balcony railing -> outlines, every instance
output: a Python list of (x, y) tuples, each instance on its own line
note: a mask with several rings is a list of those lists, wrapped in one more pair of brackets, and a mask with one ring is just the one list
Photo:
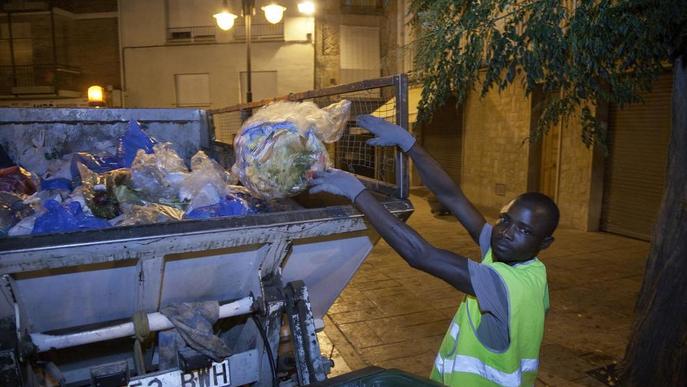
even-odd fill
[[(273, 24), (267, 23), (252, 23), (251, 38), (252, 41), (283, 41), (284, 37), (284, 24), (282, 23)], [(242, 21), (235, 25), (234, 30), (234, 40), (243, 41), (246, 39), (246, 31), (245, 26)]]
[(79, 91), (80, 87), (81, 72), (79, 68), (71, 66), (47, 64), (45, 65), (30, 65), (0, 66), (0, 94), (4, 95), (19, 94), (54, 94), (61, 90)]
[(382, 15), (384, 12), (384, 0), (341, 0), (341, 12), (345, 14), (363, 14)]
[(202, 26), (180, 27), (168, 28), (167, 35), (167, 41), (171, 43), (183, 43), (196, 42), (200, 43), (205, 42), (214, 42), (216, 39), (216, 27), (213, 25), (209, 26)]

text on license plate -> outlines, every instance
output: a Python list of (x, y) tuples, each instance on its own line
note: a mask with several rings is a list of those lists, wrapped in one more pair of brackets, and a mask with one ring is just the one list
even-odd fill
[(219, 363), (212, 363), (211, 367), (191, 371), (184, 373), (178, 370), (130, 381), (127, 387), (221, 387), (230, 385), (230, 376), (229, 359)]

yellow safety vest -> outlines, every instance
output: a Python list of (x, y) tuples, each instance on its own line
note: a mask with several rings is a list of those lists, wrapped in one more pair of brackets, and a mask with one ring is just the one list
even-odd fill
[(544, 331), (544, 322), (545, 312), (548, 307), (548, 291), (545, 266), (536, 258), (524, 263), (512, 266), (499, 262), (493, 262), (491, 248), (487, 253), (482, 263), (491, 267), (503, 278), (508, 295), (509, 311), (509, 334), (510, 342), (508, 348), (502, 352), (494, 352), (483, 345), (477, 337), (477, 328), (481, 320), (481, 314), (477, 298), (468, 295), (458, 309), (443, 340), (430, 377), (431, 379), (450, 386), (532, 386), (536, 378), (540, 347)]

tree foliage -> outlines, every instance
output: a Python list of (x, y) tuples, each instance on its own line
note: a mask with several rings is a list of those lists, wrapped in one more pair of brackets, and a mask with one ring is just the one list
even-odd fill
[(596, 117), (592, 104), (603, 102), (620, 105), (640, 101), (639, 93), (648, 90), (652, 81), (668, 64), (677, 51), (684, 51), (687, 11), (687, 0), (580, 0), (574, 1), (546, 0), (412, 0), (410, 12), (418, 39), (415, 60), (417, 76), (423, 85), (418, 121), (427, 123), (434, 111), (452, 96), (460, 103), (475, 89), (483, 95), (493, 88), (504, 89), (516, 81), (521, 82), (527, 95), (540, 86), (546, 97), (533, 140), (563, 117), (579, 113), (583, 124), (581, 139), (588, 146), (595, 143), (605, 147), (606, 128)]

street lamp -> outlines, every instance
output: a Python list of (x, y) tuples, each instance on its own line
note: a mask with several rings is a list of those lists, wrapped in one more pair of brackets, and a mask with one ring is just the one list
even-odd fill
[(282, 19), (284, 10), (286, 10), (286, 8), (282, 6), (277, 4), (272, 3), (268, 5), (261, 8), (265, 14), (266, 19), (271, 23), (275, 24), (279, 23)]
[[(246, 67), (247, 79), (246, 102), (252, 102), (251, 55), (251, 40), (252, 18), (255, 8), (255, 0), (241, 0), (242, 10), (242, 14), (244, 18), (246, 46)], [(226, 31), (232, 28), (235, 20), (238, 16), (230, 12), (227, 4), (227, 0), (223, 0), (223, 11), (213, 15), (219, 28)], [(273, 2), (265, 6), (261, 7), (267, 20), (273, 24), (279, 23), (283, 19), (283, 14), (286, 8)], [(304, 1), (298, 4), (298, 8), (301, 13), (310, 14), (314, 13), (314, 3), (311, 1)]]
[(303, 1), (297, 4), (297, 6), (300, 13), (307, 15), (313, 15), (315, 11), (315, 5), (313, 1)]

